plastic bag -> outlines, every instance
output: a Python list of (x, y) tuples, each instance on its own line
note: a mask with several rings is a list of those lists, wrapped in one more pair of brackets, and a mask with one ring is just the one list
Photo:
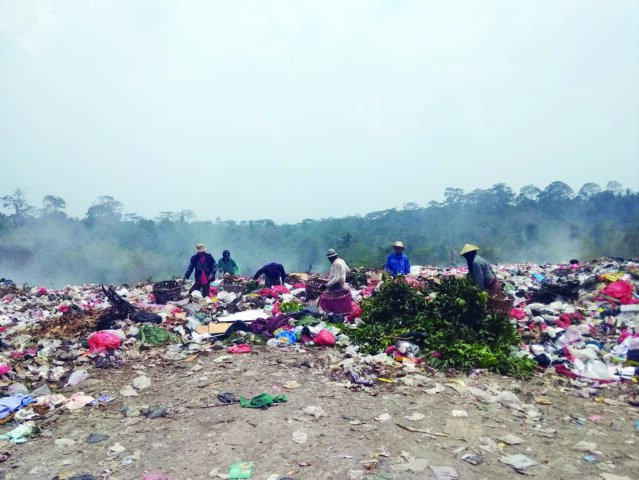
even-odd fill
[(609, 285), (601, 291), (602, 294), (619, 300), (621, 304), (628, 304), (639, 303), (639, 301), (633, 297), (633, 286), (628, 282), (623, 280), (619, 280)]
[(558, 340), (557, 343), (560, 347), (568, 346), (569, 345), (582, 341), (583, 338), (579, 330), (575, 325), (571, 325)]
[(104, 352), (107, 350), (119, 348), (121, 344), (121, 340), (118, 336), (113, 333), (104, 331), (100, 331), (94, 333), (88, 337), (87, 342), (89, 345), (91, 353), (99, 353)]
[(318, 346), (335, 346), (336, 342), (336, 337), (329, 331), (323, 328), (313, 339), (314, 344)]

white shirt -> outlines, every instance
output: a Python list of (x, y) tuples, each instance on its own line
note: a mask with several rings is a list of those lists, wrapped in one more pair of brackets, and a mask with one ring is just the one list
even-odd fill
[(332, 262), (329, 273), (329, 280), (326, 287), (329, 287), (337, 283), (341, 286), (345, 286), (346, 278), (347, 273), (351, 271), (343, 259), (338, 257), (335, 261)]

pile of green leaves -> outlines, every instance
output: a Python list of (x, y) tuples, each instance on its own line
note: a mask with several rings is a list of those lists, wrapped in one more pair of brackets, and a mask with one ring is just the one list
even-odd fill
[(283, 302), (280, 306), (280, 311), (283, 313), (292, 313), (300, 311), (304, 308), (302, 304), (298, 302), (294, 301), (286, 301), (288, 302)]
[(368, 273), (371, 269), (364, 267), (356, 267), (352, 268), (347, 276), (347, 281), (353, 288), (358, 289), (362, 288), (368, 284)]
[(484, 368), (502, 374), (523, 378), (531, 376), (537, 367), (532, 359), (517, 355), (521, 339), (507, 316), (490, 314), (487, 309), (487, 294), (476, 287), (475, 283), (465, 278), (447, 277), (428, 288), (410, 286), (401, 279), (385, 279), (380, 290), (362, 303), (362, 325), (348, 332), (352, 341), (360, 346), (364, 353), (378, 353), (401, 338), (418, 338), (422, 351), (430, 366), (442, 369), (452, 368), (465, 371), (475, 368)]

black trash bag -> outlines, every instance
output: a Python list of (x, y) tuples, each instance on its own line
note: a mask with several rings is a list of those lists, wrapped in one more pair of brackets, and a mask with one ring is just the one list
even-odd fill
[(135, 322), (140, 323), (151, 323), (158, 324), (162, 323), (162, 317), (154, 313), (141, 310), (137, 310), (136, 312), (131, 315), (131, 319)]

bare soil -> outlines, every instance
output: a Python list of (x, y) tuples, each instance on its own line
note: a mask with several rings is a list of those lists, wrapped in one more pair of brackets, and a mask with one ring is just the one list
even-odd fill
[[(547, 479), (598, 479), (610, 474), (633, 479), (639, 478), (639, 432), (634, 424), (639, 418), (639, 409), (626, 404), (624, 395), (636, 391), (636, 385), (603, 387), (589, 399), (575, 396), (579, 386), (553, 374), (539, 375), (530, 381), (518, 382), (496, 375), (447, 377), (440, 373), (423, 378), (410, 374), (393, 378), (393, 383), (382, 382), (369, 389), (345, 387), (347, 379), (333, 366), (341, 353), (336, 350), (315, 350), (303, 352), (256, 346), (254, 354), (240, 354), (219, 362), (224, 350), (175, 362), (164, 362), (152, 355), (121, 369), (91, 370), (91, 378), (65, 395), (78, 390), (96, 396), (107, 393), (116, 398), (109, 405), (55, 416), (39, 436), (21, 445), (3, 445), (2, 450), (11, 454), (0, 466), (0, 477), (8, 480), (69, 478), (83, 473), (110, 480), (140, 480), (145, 472), (164, 472), (173, 480), (195, 480), (221, 477), (235, 461), (255, 462), (253, 479), (288, 477), (299, 479), (389, 479), (404, 480), (436, 478), (429, 466), (449, 466), (455, 468), (461, 479), (519, 478), (521, 474), (498, 459), (511, 454), (523, 454), (539, 463), (525, 470), (524, 474)], [(481, 387), (488, 384), (503, 390), (512, 390), (524, 403), (532, 405), (541, 412), (540, 418), (532, 418), (525, 412), (517, 413), (498, 404), (488, 404), (456, 390), (461, 384)], [(226, 391), (249, 398), (263, 392), (286, 395), (289, 401), (265, 410), (242, 408), (237, 404), (220, 406), (216, 394)], [(135, 397), (123, 397), (119, 392), (141, 373), (150, 377), (153, 384)], [(152, 404), (167, 408), (167, 417), (147, 418), (139, 412)], [(590, 453), (573, 449), (579, 441), (595, 442), (590, 462), (583, 457)], [(306, 406), (321, 406), (328, 414), (317, 418), (301, 411)], [(481, 456), (484, 462), (475, 466), (461, 459), (470, 452)], [(92, 444), (85, 441), (91, 433), (107, 434), (108, 440)], [(508, 434), (522, 438), (522, 444), (510, 445), (498, 440)], [(438, 382), (445, 387), (440, 393), (427, 394)], [(117, 443), (126, 449), (118, 454), (110, 449)], [(464, 410), (468, 416), (453, 416), (453, 411)], [(299, 383), (298, 388), (284, 388), (291, 381)], [(384, 414), (391, 415), (388, 421), (375, 420)]]

